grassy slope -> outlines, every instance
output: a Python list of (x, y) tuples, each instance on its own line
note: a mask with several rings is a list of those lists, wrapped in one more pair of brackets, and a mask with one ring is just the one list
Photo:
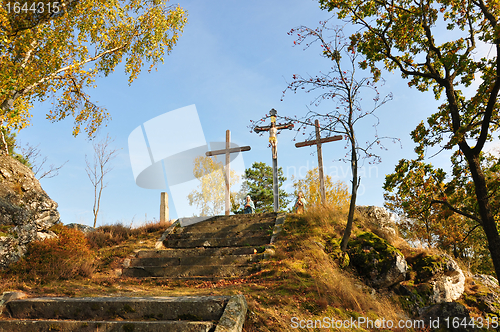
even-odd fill
[[(400, 306), (398, 298), (391, 293), (375, 292), (363, 283), (350, 268), (340, 269), (332, 258), (323, 251), (325, 240), (340, 237), (345, 224), (346, 213), (326, 210), (316, 210), (304, 215), (289, 215), (282, 234), (276, 244), (276, 255), (271, 259), (263, 263), (261, 271), (247, 278), (217, 281), (189, 281), (145, 280), (130, 278), (121, 278), (116, 275), (115, 269), (119, 269), (123, 261), (137, 250), (154, 248), (155, 243), (168, 225), (147, 225), (141, 229), (135, 231), (119, 226), (108, 226), (91, 236), (90, 242), (94, 249), (98, 249), (93, 271), (86, 276), (60, 280), (29, 279), (7, 273), (1, 276), (4, 282), (0, 285), (0, 292), (18, 290), (26, 292), (31, 296), (167, 296), (194, 295), (219, 295), (244, 294), (250, 307), (243, 331), (301, 331), (291, 327), (293, 317), (302, 320), (313, 320), (328, 317), (338, 320), (357, 320), (359, 316), (373, 320), (380, 318), (395, 321), (409, 317)], [(354, 227), (353, 234), (366, 230), (358, 217)], [(348, 329), (360, 331), (365, 329)]]

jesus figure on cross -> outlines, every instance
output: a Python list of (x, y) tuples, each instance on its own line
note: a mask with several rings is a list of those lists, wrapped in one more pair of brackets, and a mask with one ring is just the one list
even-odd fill
[(293, 128), (293, 124), (290, 123), (282, 125), (276, 126), (276, 110), (272, 109), (270, 113), (271, 115), (270, 120), (271, 118), (271, 125), (269, 126), (257, 127), (255, 129), (256, 132), (265, 131), (269, 131), (269, 143), (271, 144), (272, 152), (272, 157), (273, 159), (277, 159), (277, 142), (278, 144), (277, 135), (278, 130), (285, 129), (289, 128), (289, 129)]

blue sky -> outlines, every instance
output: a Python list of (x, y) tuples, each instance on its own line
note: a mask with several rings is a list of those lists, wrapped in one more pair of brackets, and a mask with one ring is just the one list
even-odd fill
[[(108, 77), (97, 80), (97, 88), (87, 91), (99, 105), (106, 107), (113, 119), (101, 131), (102, 136), (108, 134), (115, 139), (113, 147), (120, 149), (117, 158), (112, 162), (113, 169), (107, 176), (108, 185), (104, 190), (97, 225), (120, 223), (138, 225), (159, 216), (160, 190), (139, 188), (135, 183), (128, 150), (128, 137), (135, 128), (160, 115), (190, 105), (196, 106), (206, 142), (221, 142), (225, 140), (225, 130), (231, 130), (232, 141), (239, 145), (250, 145), (252, 150), (241, 154), (234, 168), (240, 172), (254, 162), (265, 162), (271, 165), (271, 152), (268, 146), (268, 138), (249, 131), (250, 120), (260, 119), (273, 107), (283, 116), (303, 116), (315, 95), (302, 93), (287, 93), (281, 102), (282, 94), (293, 74), (311, 75), (327, 70), (331, 64), (320, 56), (319, 46), (306, 49), (293, 45), (294, 37), (286, 34), (289, 30), (300, 25), (315, 27), (322, 21), (331, 17), (330, 13), (320, 10), (317, 2), (305, 0), (245, 1), (211, 1), (194, 0), (178, 2), (188, 13), (188, 23), (177, 45), (155, 72), (144, 71), (130, 87), (121, 67)], [(49, 104), (36, 104), (31, 126), (18, 135), (20, 142), (38, 145), (48, 164), (59, 165), (69, 160), (56, 178), (42, 179), (41, 184), (51, 198), (58, 202), (62, 223), (92, 224), (93, 188), (85, 172), (85, 155), (92, 158), (92, 146), (83, 134), (75, 138), (71, 134), (73, 124), (70, 118), (55, 124), (44, 119), (49, 109)], [(382, 94), (393, 93), (395, 98), (377, 111), (380, 120), (379, 135), (401, 138), (401, 146), (387, 142), (388, 151), (380, 151), (382, 163), (363, 170), (357, 205), (383, 205), (383, 183), (385, 175), (391, 173), (400, 158), (415, 158), (409, 134), (419, 122), (434, 112), (439, 104), (430, 92), (422, 93), (408, 87), (406, 82), (397, 73), (383, 73), (386, 83), (380, 90)], [(288, 130), (279, 135), (278, 162), (287, 177), (304, 178), (306, 171), (318, 165), (314, 147), (296, 149), (293, 140), (295, 133)], [(350, 179), (349, 166), (337, 160), (345, 155), (345, 142), (333, 142), (323, 145), (323, 158), (327, 174), (348, 183)], [(372, 135), (372, 122), (368, 121), (357, 129), (360, 137)], [(430, 160), (435, 165), (447, 167), (449, 154), (441, 154)], [(172, 198), (170, 198), (170, 218), (178, 217)], [(198, 212), (194, 206), (187, 212), (185, 205), (182, 209), (187, 216)], [(187, 129), (191, 119), (185, 118)]]

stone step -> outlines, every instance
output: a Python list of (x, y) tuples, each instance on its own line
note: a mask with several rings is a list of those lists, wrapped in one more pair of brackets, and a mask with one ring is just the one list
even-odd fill
[(163, 245), (167, 248), (184, 248), (207, 247), (233, 247), (256, 246), (260, 246), (265, 245), (270, 243), (271, 236), (250, 236), (252, 237), (240, 238), (234, 238), (230, 237), (222, 238), (212, 238), (188, 239), (171, 239), (168, 237), (163, 241)]
[(24, 332), (61, 331), (70, 332), (74, 331), (83, 332), (94, 332), (98, 331), (115, 332), (131, 331), (136, 332), (209, 332), (214, 330), (215, 322), (200, 322), (178, 321), (85, 321), (63, 320), (0, 320), (0, 332)]
[(193, 248), (165, 249), (161, 250), (142, 250), (138, 252), (137, 251), (136, 258), (140, 259), (143, 258), (175, 258), (184, 257), (207, 256), (215, 256), (238, 255), (248, 255), (253, 254), (257, 251), (258, 252), (264, 251), (264, 246), (255, 247), (253, 246), (247, 246), (245, 247), (233, 247), (211, 248), (209, 247)]
[(213, 265), (209, 266), (195, 265), (190, 266), (188, 265), (182, 265), (165, 267), (153, 266), (139, 266), (123, 269), (123, 276), (141, 278), (147, 277), (170, 278), (195, 278), (199, 277), (218, 278), (228, 278), (246, 275), (259, 270), (260, 266), (253, 264), (254, 265), (243, 264), (241, 265)]
[(136, 320), (146, 319), (181, 320), (185, 317), (193, 317), (193, 313), (196, 313), (197, 320), (204, 321), (216, 320), (221, 316), (229, 297), (215, 296), (193, 297), (187, 296), (185, 297), (95, 297), (73, 298), (47, 297), (22, 299), (8, 302), (8, 310), (12, 318), (21, 319), (49, 319), (90, 320), (113, 320), (117, 319)]
[(252, 224), (274, 222), (276, 218), (277, 214), (273, 213), (267, 213), (265, 214), (245, 214), (241, 215), (221, 216), (216, 216), (211, 218), (192, 225), (187, 226), (185, 227), (189, 227), (197, 225), (211, 225), (215, 224), (219, 225), (223, 225), (246, 224), (244, 223)]
[(55, 331), (76, 332), (115, 331), (154, 332), (158, 331), (175, 332), (241, 332), (248, 307), (244, 295), (222, 296), (192, 296), (170, 297), (137, 297), (133, 298), (121, 297), (97, 297), (75, 298), (58, 297), (26, 298), (27, 294), (16, 292), (0, 294), (0, 332), (18, 332)]
[(161, 257), (139, 258), (132, 259), (130, 262), (129, 267), (146, 266), (156, 266), (160, 267), (184, 265), (206, 265), (204, 266), (221, 265), (237, 264), (239, 265), (251, 262), (256, 262), (263, 259), (263, 254), (252, 254), (250, 255), (237, 255), (215, 256), (204, 256), (182, 257)]
[(227, 224), (222, 224), (202, 222), (202, 223), (191, 225), (183, 227), (177, 227), (173, 233), (174, 234), (178, 234), (187, 233), (191, 234), (198, 233), (206, 233), (221, 232), (234, 233), (246, 231), (259, 231), (268, 232), (273, 230), (274, 225), (274, 221), (269, 221), (261, 223), (255, 223), (251, 221), (245, 223)]
[(183, 232), (171, 234), (165, 240), (178, 239), (191, 239), (218, 238), (233, 238), (256, 237), (270, 237), (272, 234), (272, 229), (262, 230), (245, 230), (233, 232), (222, 231), (213, 231), (207, 228), (205, 232)]

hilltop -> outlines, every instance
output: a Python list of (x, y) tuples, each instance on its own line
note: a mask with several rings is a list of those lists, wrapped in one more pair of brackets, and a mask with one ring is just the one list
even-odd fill
[[(193, 280), (150, 278), (134, 278), (120, 276), (124, 261), (133, 257), (138, 250), (151, 250), (170, 224), (151, 223), (135, 230), (119, 225), (101, 227), (85, 236), (79, 231), (56, 225), (53, 230), (57, 234), (73, 237), (73, 248), (77, 244), (82, 246), (66, 258), (74, 264), (66, 266), (66, 272), (56, 275), (54, 266), (41, 267), (42, 260), (33, 252), (9, 271), (3, 272), (0, 291), (23, 291), (31, 297), (42, 296), (66, 296), (75, 297), (98, 296), (132, 296), (232, 295), (244, 294), (249, 307), (243, 331), (295, 331), (301, 326), (312, 331), (314, 322), (337, 324), (349, 330), (372, 330), (359, 322), (385, 323), (413, 322), (422, 318), (423, 308), (433, 306), (435, 298), (429, 280), (443, 272), (450, 274), (449, 263), (440, 252), (413, 248), (397, 236), (390, 237), (391, 242), (376, 235), (373, 226), (361, 213), (356, 215), (349, 257), (343, 255), (337, 248), (346, 220), (346, 212), (318, 209), (302, 215), (288, 214), (282, 230), (275, 243), (275, 255), (260, 263), (260, 270), (244, 277), (222, 278), (218, 280)], [(498, 292), (488, 281), (464, 272), (464, 291), (451, 307), (445, 303), (443, 310), (464, 308), (475, 321), (492, 322), (498, 319)], [(388, 257), (405, 257), (407, 268), (404, 278), (396, 276), (388, 283), (384, 270), (390, 270)], [(48, 248), (60, 257), (63, 252), (58, 248)], [(409, 326), (399, 329), (395, 325), (392, 330), (411, 330)], [(46, 264), (56, 264), (45, 257)], [(71, 255), (79, 255), (75, 260)]]

